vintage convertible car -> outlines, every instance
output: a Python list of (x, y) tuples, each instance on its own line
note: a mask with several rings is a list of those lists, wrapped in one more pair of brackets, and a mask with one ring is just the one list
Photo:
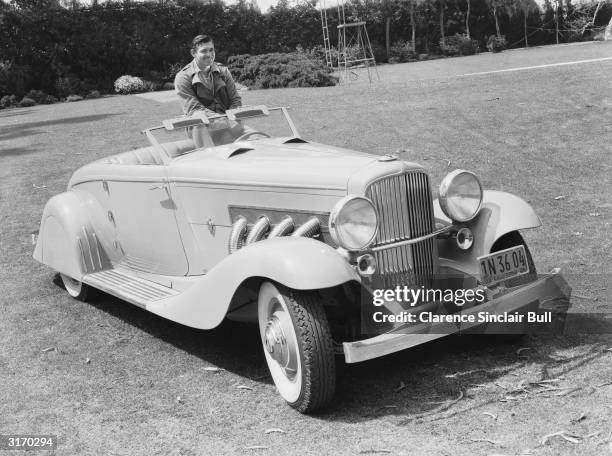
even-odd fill
[[(445, 177), (434, 200), (428, 175), (421, 166), (390, 156), (378, 156), (302, 140), (286, 109), (257, 106), (229, 110), (225, 115), (185, 117), (164, 121), (162, 125), (144, 131), (151, 146), (114, 155), (88, 164), (74, 173), (65, 192), (54, 197), (46, 204), (33, 257), (59, 272), (68, 294), (83, 301), (96, 288), (170, 320), (195, 328), (214, 329), (225, 318), (258, 323), (269, 371), (282, 397), (297, 410), (308, 413), (326, 405), (334, 395), (336, 354), (350, 364), (378, 357), (457, 332), (488, 328), (489, 317), (524, 315), (568, 296), (569, 288), (558, 272), (538, 277), (529, 251), (518, 231), (539, 226), (541, 220), (524, 200), (504, 192), (483, 190), (479, 179), (471, 172), (456, 169)], [(468, 289), (481, 300), (468, 304), (428, 297), (407, 302), (405, 290)], [(471, 318), (483, 314), (487, 321)]]

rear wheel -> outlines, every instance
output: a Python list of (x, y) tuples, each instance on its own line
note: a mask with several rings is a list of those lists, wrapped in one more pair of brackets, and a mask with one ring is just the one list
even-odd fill
[(258, 313), (259, 327), (265, 356), (271, 375), (280, 394), (291, 406), (303, 413), (316, 411), (329, 403), (334, 395), (336, 377), (333, 344), (329, 326), (325, 313), (316, 293), (292, 290), (266, 281), (260, 288), (258, 303)]
[(88, 285), (71, 277), (64, 274), (60, 274), (63, 284), (65, 288), (69, 295), (78, 300), (82, 301), (86, 301), (90, 296), (92, 292), (92, 288)]

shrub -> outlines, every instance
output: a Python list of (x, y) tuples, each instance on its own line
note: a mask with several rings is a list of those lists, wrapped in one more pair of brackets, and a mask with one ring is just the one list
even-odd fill
[(30, 90), (25, 96), (33, 100), (38, 104), (52, 104), (58, 101), (56, 97), (47, 94), (43, 91), (39, 90)]
[(83, 97), (79, 95), (74, 94), (70, 94), (66, 99), (67, 102), (74, 102), (83, 100)]
[(25, 93), (25, 89), (28, 84), (30, 71), (29, 67), (25, 65), (19, 65), (7, 60), (0, 60), (0, 96), (11, 94), (16, 94), (17, 96), (21, 96)]
[(390, 48), (390, 55), (389, 59), (390, 63), (398, 63), (411, 61), (416, 59), (416, 55), (412, 46), (410, 42), (407, 42), (403, 40), (399, 40), (393, 44)]
[(120, 77), (115, 80), (114, 85), (115, 92), (122, 94), (127, 94), (138, 93), (146, 91), (146, 86), (145, 82), (141, 78), (128, 75), (125, 75)]
[(101, 97), (101, 95), (99, 91), (97, 90), (93, 90), (87, 94), (86, 97), (88, 99), (96, 99)]
[(67, 76), (63, 77), (59, 77), (55, 83), (55, 89), (58, 96), (64, 98), (71, 94), (80, 93), (82, 90), (82, 83), (80, 79), (74, 76)]
[(478, 41), (468, 38), (467, 35), (458, 33), (453, 36), (446, 37), (444, 41), (440, 40), (440, 46), (443, 53), (450, 56), (463, 55), (474, 55), (478, 50)]
[(181, 71), (181, 70), (185, 65), (185, 64), (181, 62), (177, 62), (179, 63), (167, 64), (165, 72), (163, 76), (163, 80), (167, 82), (173, 82), (177, 73)]
[(490, 52), (494, 52), (494, 53), (503, 51), (507, 46), (507, 42), (505, 36), (498, 37), (495, 35), (491, 35), (487, 41), (487, 48)]
[(27, 97), (25, 97), (19, 102), (19, 106), (24, 107), (29, 107), (33, 106), (37, 104), (36, 101), (31, 98)]
[(252, 88), (313, 87), (334, 86), (338, 80), (333, 76), (323, 62), (311, 58), (308, 53), (302, 52), (276, 53), (252, 56), (244, 55), (233, 56), (228, 59), (228, 66), (237, 82)]
[(163, 84), (163, 90), (174, 90), (174, 83), (170, 82), (167, 82)]
[(0, 99), (0, 105), (5, 108), (13, 106), (17, 104), (17, 99), (15, 95), (6, 95), (1, 98)]
[(373, 55), (376, 63), (388, 62), (387, 61), (387, 57), (386, 48), (384, 45), (380, 44), (377, 42), (373, 41), (371, 44)]

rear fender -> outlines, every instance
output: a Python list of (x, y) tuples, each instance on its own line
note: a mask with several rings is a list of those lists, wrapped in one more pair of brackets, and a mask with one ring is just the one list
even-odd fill
[[(438, 250), (440, 257), (440, 265), (455, 268), (474, 276), (480, 275), (477, 257), (489, 254), (494, 243), (505, 234), (515, 231), (539, 227), (542, 223), (534, 210), (526, 201), (509, 193), (497, 191), (484, 191), (482, 207), (478, 216), (472, 221), (455, 225), (459, 228), (467, 227), (472, 231), (474, 238), (474, 245), (467, 251), (459, 249), (454, 238), (438, 239)], [(446, 224), (452, 223), (441, 210), (437, 198), (434, 202), (434, 212), (436, 219)]]
[(333, 287), (353, 280), (360, 281), (359, 276), (346, 260), (331, 247), (322, 242), (307, 238), (281, 237), (258, 242), (243, 248), (225, 258), (195, 284), (180, 294), (163, 302), (153, 303), (147, 306), (147, 310), (169, 319), (185, 325), (201, 329), (215, 328), (225, 317), (234, 294), (243, 282), (252, 277), (257, 277), (277, 282), (290, 288), (301, 290), (313, 290)]
[(88, 212), (91, 208), (91, 202), (80, 198), (75, 191), (68, 191), (50, 198), (44, 209), (37, 241), (33, 256), (35, 259), (61, 273), (80, 280), (84, 274), (93, 272), (112, 267), (109, 259), (102, 248), (88, 216)]

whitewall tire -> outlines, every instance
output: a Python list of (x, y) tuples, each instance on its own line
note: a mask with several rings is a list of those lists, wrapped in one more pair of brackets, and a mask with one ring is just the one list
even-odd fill
[(335, 389), (335, 359), (331, 334), (325, 313), (316, 293), (292, 290), (270, 282), (264, 282), (260, 289), (258, 303), (258, 321), (265, 357), (273, 380), (281, 396), (293, 407), (303, 413), (315, 411), (327, 405), (332, 399)]

